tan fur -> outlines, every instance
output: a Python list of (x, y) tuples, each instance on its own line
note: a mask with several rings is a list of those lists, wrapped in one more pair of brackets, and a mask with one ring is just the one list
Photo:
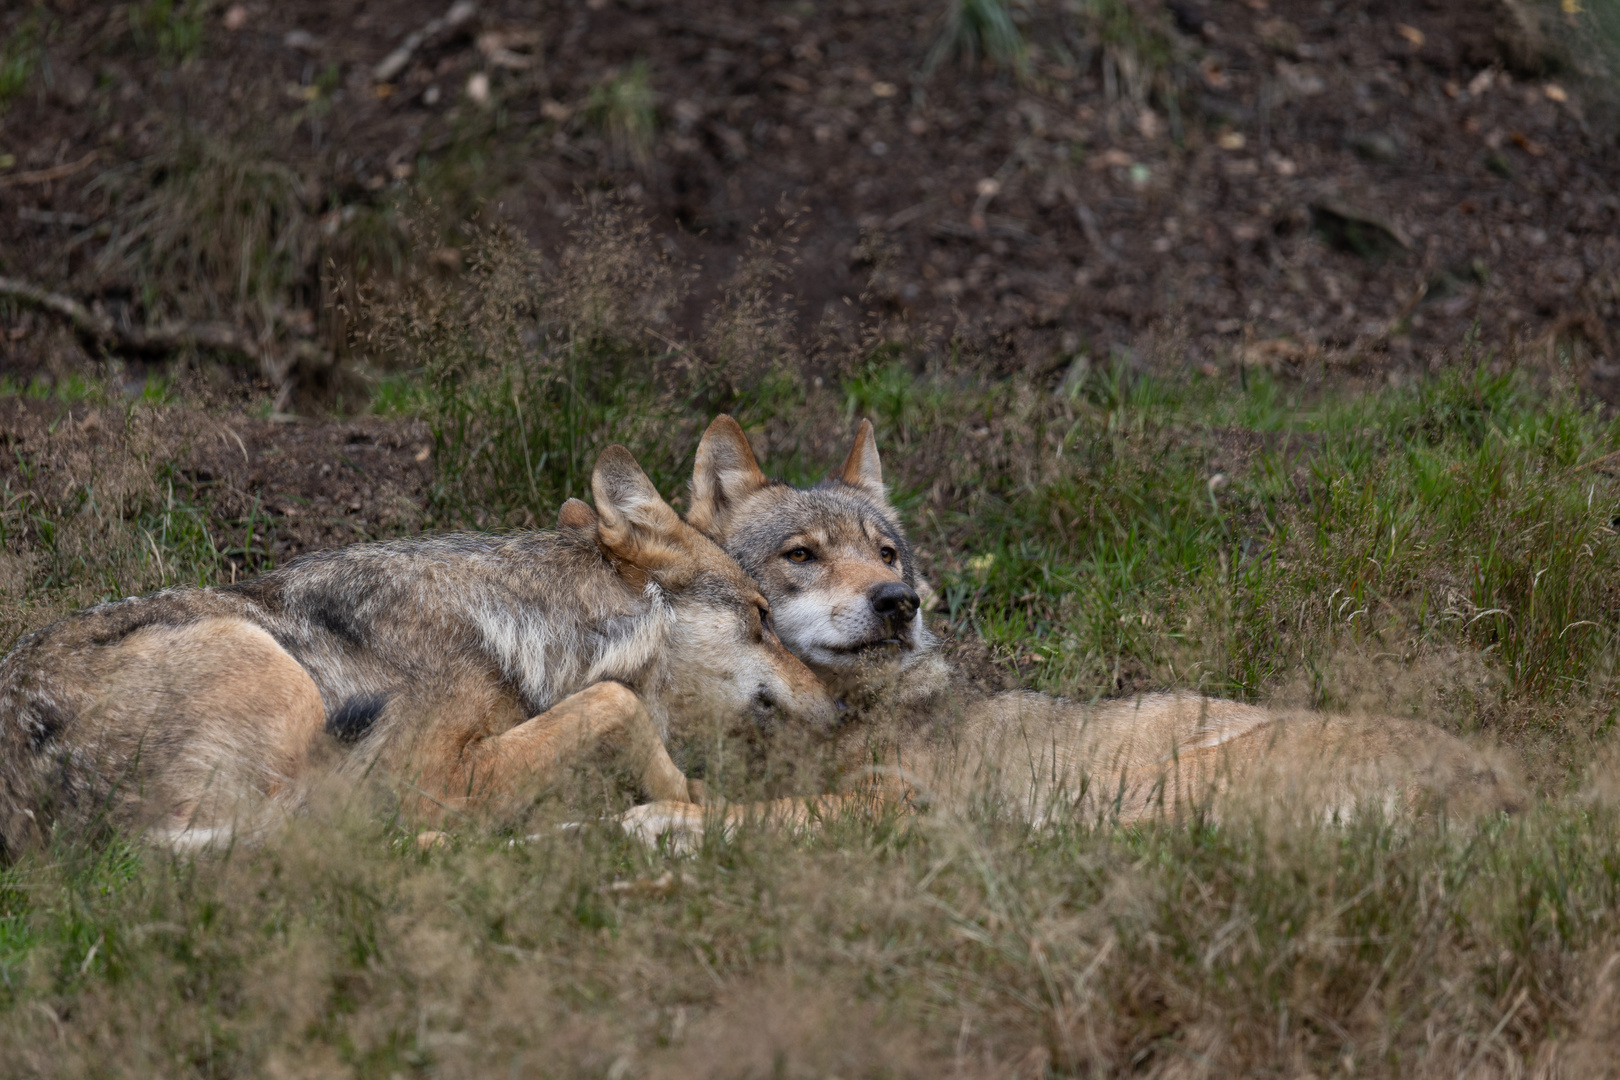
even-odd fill
[(402, 726), (408, 734), (381, 748), (376, 761), (360, 755), (348, 770), (355, 773), (381, 763), (387, 774), (409, 782), (408, 801), (418, 819), (429, 824), (449, 814), (503, 816), (524, 799), (551, 784), (579, 758), (606, 749), (616, 752), (646, 794), (656, 800), (689, 798), (686, 777), (671, 760), (640, 698), (618, 683), (597, 683), (567, 698), (543, 714), (526, 720), (512, 711), (513, 702), (483, 678), (446, 681), (411, 704)]
[[(910, 578), (911, 566), (884, 564), (873, 531), (902, 539), (885, 495), (871, 425), (863, 421), (847, 459), (825, 484), (806, 491), (771, 483), (758, 467), (740, 427), (723, 416), (710, 426), (698, 451), (690, 518), (743, 563), (779, 613), (793, 604), (809, 612), (800, 621), (815, 634), (800, 642), (779, 615), (783, 641), (859, 708), (840, 730), (839, 756), (856, 795), (731, 807), (719, 819), (730, 826), (752, 817), (801, 822), (819, 811), (880, 801), (925, 802), (956, 811), (985, 798), (1026, 820), (1045, 821), (1060, 813), (1133, 821), (1156, 815), (1289, 807), (1322, 819), (1342, 818), (1369, 804), (1389, 810), (1443, 806), (1462, 812), (1515, 808), (1523, 804), (1522, 786), (1501, 762), (1431, 725), (1388, 718), (1358, 718), (1272, 710), (1181, 692), (1087, 705), (1026, 692), (978, 695), (953, 676), (921, 622), (900, 649), (839, 652), (826, 638), (855, 623), (838, 614), (862, 604), (874, 582)], [(704, 815), (700, 807), (663, 804), (637, 808), (625, 821), (633, 831), (701, 829)], [(813, 574), (781, 557), (793, 546), (813, 543), (818, 564)]]
[(834, 474), (842, 483), (862, 490), (877, 500), (886, 500), (886, 491), (883, 484), (881, 465), (876, 445), (875, 430), (870, 420), (863, 418), (858, 426), (854, 442), (843, 464)]
[[(140, 754), (155, 760), (156, 769), (133, 771), (116, 793), (120, 805), (142, 804), (142, 817), (156, 828), (177, 835), (197, 826), (228, 821), (244, 808), (240, 800), (251, 791), (282, 799), (292, 798), (305, 771), (310, 746), (323, 727), (326, 713), (310, 676), (262, 629), (242, 620), (215, 617), (184, 626), (147, 627), (130, 634), (115, 646), (84, 651), (71, 668), (76, 689), (86, 697), (81, 752), (116, 769), (121, 748), (133, 740)], [(164, 737), (173, 730), (177, 716), (191, 734), (182, 747), (170, 745)]]
[(1465, 743), (1426, 724), (1385, 718), (1328, 717), (1310, 712), (1285, 713), (1189, 694), (1168, 693), (1084, 706), (1032, 694), (1005, 695), (973, 702), (947, 730), (881, 731), (871, 727), (845, 736), (840, 755), (849, 784), (846, 794), (721, 807), (663, 802), (644, 804), (623, 816), (633, 834), (696, 833), (718, 824), (729, 830), (751, 820), (803, 826), (818, 817), (850, 809), (868, 813), (888, 804), (960, 814), (977, 804), (1037, 825), (1060, 820), (1132, 823), (1146, 820), (1282, 812), (1331, 824), (1367, 810), (1394, 813), (1440, 809), (1464, 815), (1522, 807), (1524, 794), (1509, 770)]
[(599, 520), (594, 510), (587, 504), (576, 498), (570, 498), (563, 503), (559, 510), (558, 519), (559, 528), (570, 529), (592, 529), (598, 526)]

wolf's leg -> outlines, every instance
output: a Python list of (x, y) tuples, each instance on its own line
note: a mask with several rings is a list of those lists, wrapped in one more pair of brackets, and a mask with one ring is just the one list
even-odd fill
[(145, 627), (95, 655), (78, 677), (96, 688), (79, 724), (88, 744), (109, 762), (130, 761), (124, 783), (140, 796), (153, 839), (185, 846), (244, 824), (264, 823), (301, 800), (311, 744), (324, 726), (325, 712), (318, 689), (303, 668), (264, 629), (236, 617), (207, 617), (185, 625)]
[(691, 798), (685, 775), (675, 766), (638, 695), (621, 684), (603, 681), (562, 700), (546, 712), (500, 734), (481, 740), (464, 755), (461, 774), (451, 779), (465, 791), (491, 797), (510, 796), (526, 786), (554, 778), (569, 762), (607, 742), (621, 746), (645, 793), (654, 799), (686, 803)]
[(668, 836), (673, 849), (682, 852), (690, 851), (709, 825), (717, 826), (726, 836), (744, 823), (807, 828), (846, 810), (869, 814), (876, 813), (888, 806), (903, 805), (892, 794), (873, 787), (860, 792), (804, 798), (795, 797), (721, 807), (705, 806), (683, 801), (656, 801), (634, 807), (619, 816), (617, 821), (627, 834), (650, 846), (656, 844), (660, 836)]

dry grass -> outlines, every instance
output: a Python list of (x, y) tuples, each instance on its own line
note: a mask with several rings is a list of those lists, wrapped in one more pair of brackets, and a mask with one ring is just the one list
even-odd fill
[(674, 863), (604, 835), (551, 835), (513, 847), (498, 836), (468, 835), (449, 850), (420, 854), (408, 834), (366, 817), (305, 822), (266, 846), (193, 861), (125, 850), (60, 851), (8, 874), (9, 905), (27, 904), (25, 950), (5, 956), (12, 1020), (0, 1033), (7, 1075), (478, 1074), (513, 1069), (567, 1076), (1082, 1075), (1354, 1071), (1363, 1076), (1516, 1075), (1532, 1064), (1578, 1070), (1614, 1038), (1604, 1004), (1613, 993), (1615, 817), (1546, 808), (1477, 829), (1361, 821), (1348, 826), (1157, 827), (1125, 832), (1064, 825), (1035, 834), (996, 820), (837, 825), (813, 841), (750, 832)]
[[(663, 316), (682, 288), (636, 220), (606, 205), (564, 251), (544, 258), (504, 233), (476, 234), (463, 279), (421, 278), (376, 311), (401, 369), (388, 399), (436, 425), (440, 520), (545, 521), (605, 441), (626, 440), (672, 494), (716, 398), (741, 404), (767, 464), (807, 481), (843, 446), (850, 411), (874, 417), (898, 499), (945, 599), (940, 629), (987, 646), (1028, 683), (1083, 696), (1140, 686), (1196, 685), (1228, 695), (1412, 714), (1486, 736), (1533, 763), (1539, 795), (1521, 815), (1470, 820), (1368, 814), (1333, 826), (1294, 810), (1128, 827), (1075, 819), (1034, 830), (985, 805), (964, 816), (835, 820), (813, 836), (747, 829), (684, 858), (640, 848), (608, 828), (554, 829), (616, 807), (614, 778), (591, 773), (539, 800), (522, 827), (466, 823), (446, 848), (423, 851), (384, 800), (335, 796), (264, 844), (187, 858), (123, 842), (84, 848), (65, 837), (0, 874), (0, 1075), (666, 1076), (1589, 1075), (1612, 1056), (1620, 931), (1620, 816), (1609, 801), (1620, 559), (1612, 524), (1620, 497), (1608, 473), (1580, 467), (1616, 443), (1613, 422), (1558, 384), (1482, 355), (1417, 388), (1305, 392), (1252, 375), (1242, 386), (1115, 367), (1053, 388), (910, 355), (903, 341), (875, 347), (837, 388), (738, 383), (751, 352), (780, 365), (824, 345), (796, 338), (771, 297), (784, 248), (764, 242), (699, 343), (664, 342)], [(218, 580), (225, 522), (171, 497), (163, 473), (211, 419), (193, 408), (99, 405), (92, 424), (36, 403), (5, 497), (0, 619), (13, 634), (77, 605), (175, 582)], [(815, 775), (816, 761), (787, 743), (739, 750), (713, 782), (741, 795)]]
[(281, 163), (256, 157), (251, 149), (188, 132), (175, 140), (171, 149), (136, 167), (104, 173), (91, 187), (106, 200), (113, 232), (96, 257), (93, 274), (103, 283), (132, 285), (146, 321), (154, 324), (173, 319), (219, 319), (274, 331), (290, 314), (284, 309), (289, 297), (300, 297), (307, 307), (319, 307), (317, 275), (320, 241), (314, 208), (306, 206), (306, 180)]

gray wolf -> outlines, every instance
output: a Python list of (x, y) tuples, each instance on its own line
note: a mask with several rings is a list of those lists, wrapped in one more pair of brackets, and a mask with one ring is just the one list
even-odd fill
[(12, 855), (59, 824), (102, 822), (143, 827), (172, 844), (198, 843), (241, 827), (258, 806), (286, 812), (304, 797), (316, 758), (336, 756), (340, 771), (379, 768), (405, 781), (424, 817), (501, 806), (554, 776), (569, 758), (605, 741), (624, 752), (648, 796), (685, 801), (692, 793), (661, 742), (671, 723), (773, 712), (809, 728), (830, 726), (835, 710), (823, 687), (771, 632), (768, 602), (732, 558), (669, 509), (626, 449), (609, 447), (591, 477), (596, 509), (574, 499), (563, 505), (556, 532), (451, 535), (356, 546), (302, 557), (260, 578), (226, 588), (174, 589), (85, 609), (22, 639), (0, 665), (0, 855)]
[[(971, 798), (988, 796), (1025, 819), (1039, 821), (1064, 808), (1128, 820), (1207, 805), (1214, 795), (1292, 795), (1317, 814), (1345, 814), (1367, 802), (1415, 807), (1438, 801), (1459, 809), (1516, 807), (1523, 796), (1509, 771), (1484, 753), (1431, 725), (1386, 718), (1356, 718), (1271, 710), (1191, 693), (1163, 693), (1085, 704), (1024, 692), (982, 695), (954, 675), (923, 619), (912, 550), (885, 489), (872, 425), (863, 420), (844, 463), (813, 488), (797, 488), (770, 480), (759, 467), (743, 430), (728, 416), (712, 422), (697, 451), (688, 522), (721, 543), (754, 579), (770, 602), (781, 640), (850, 706), (836, 736), (847, 777), (871, 777), (874, 760), (888, 779), (855, 798), (927, 799), (961, 807)], [(638, 829), (691, 825), (700, 816), (693, 807), (647, 806), (632, 813)], [(736, 810), (802, 819), (818, 804), (791, 800)]]

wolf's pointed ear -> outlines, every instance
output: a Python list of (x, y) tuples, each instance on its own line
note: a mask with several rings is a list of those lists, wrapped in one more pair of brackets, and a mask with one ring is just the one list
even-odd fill
[(702, 437), (697, 452), (691, 484), (691, 507), (687, 515), (688, 523), (712, 538), (724, 535), (731, 513), (744, 498), (770, 483), (760, 469), (744, 431), (732, 417), (722, 414), (714, 419)]
[(887, 498), (882, 479), (881, 465), (876, 445), (874, 428), (870, 420), (863, 419), (858, 428), (854, 443), (842, 466), (832, 474), (832, 479), (862, 490), (880, 503), (887, 504)]
[(593, 471), (592, 480), (598, 542), (615, 556), (643, 569), (656, 569), (677, 558), (682, 522), (661, 497), (628, 450), (618, 445), (611, 445), (600, 455)]
[(597, 514), (588, 504), (577, 498), (570, 498), (560, 507), (558, 515), (558, 528), (572, 530), (594, 528), (600, 523)]

